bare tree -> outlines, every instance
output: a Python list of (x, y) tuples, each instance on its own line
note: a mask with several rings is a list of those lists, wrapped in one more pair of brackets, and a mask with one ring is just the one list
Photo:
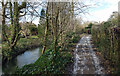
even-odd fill
[[(14, 47), (19, 39), (20, 31), (21, 30), (19, 24), (19, 18), (21, 17), (20, 12), (23, 8), (26, 8), (26, 2), (22, 2), (21, 6), (20, 4), (19, 6), (18, 2), (14, 2), (14, 5), (12, 9), (12, 4), (13, 3), (9, 2), (10, 8), (9, 6), (10, 10), (10, 14), (11, 24), (13, 29), (12, 30), (11, 41), (5, 31), (5, 23), (6, 11), (6, 7), (8, 3), (8, 1), (5, 5), (3, 0), (2, 5), (2, 24), (3, 28), (2, 26), (3, 35), (7, 41), (10, 48), (10, 49), (14, 49)], [(11, 10), (14, 9), (14, 11)], [(22, 16), (24, 16), (23, 14)]]

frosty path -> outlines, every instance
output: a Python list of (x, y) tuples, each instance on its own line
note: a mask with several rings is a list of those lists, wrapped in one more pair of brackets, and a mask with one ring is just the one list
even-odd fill
[(76, 49), (74, 51), (74, 61), (73, 74), (104, 74), (103, 70), (105, 70), (101, 67), (103, 66), (100, 66), (100, 62), (98, 57), (96, 55), (92, 48), (92, 46), (90, 42), (91, 40), (91, 35), (84, 35), (76, 46)]

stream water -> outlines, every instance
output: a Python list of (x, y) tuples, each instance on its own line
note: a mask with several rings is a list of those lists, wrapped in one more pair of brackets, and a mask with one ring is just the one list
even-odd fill
[(22, 66), (33, 63), (38, 59), (41, 54), (41, 50), (40, 49), (42, 48), (38, 48), (30, 50), (24, 52), (23, 54), (19, 55), (8, 63), (2, 65), (4, 66), (1, 68), (3, 68), (2, 71), (3, 73), (10, 74), (14, 72), (16, 68), (17, 67), (21, 68)]
[(74, 61), (73, 74), (104, 74), (103, 70), (105, 69), (100, 65), (100, 63), (99, 58), (98, 58), (92, 48), (92, 46), (90, 42), (91, 38), (91, 35), (86, 35), (85, 37), (84, 35), (76, 46), (76, 48), (74, 52)]

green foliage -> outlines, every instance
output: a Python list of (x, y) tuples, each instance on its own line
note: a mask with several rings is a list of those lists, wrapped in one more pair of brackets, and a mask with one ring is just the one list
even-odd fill
[(41, 14), (38, 26), (38, 37), (40, 37), (42, 39), (44, 35), (45, 25), (46, 24), (44, 18), (45, 20), (45, 10), (43, 8), (41, 11)]
[(3, 61), (7, 59), (8, 60), (12, 58), (12, 56), (19, 54), (19, 53), (28, 49), (34, 48), (35, 47), (43, 45), (42, 44), (41, 40), (36, 36), (32, 36), (32, 37), (28, 39), (24, 38), (22, 38), (20, 39), (15, 47), (14, 51), (10, 51), (10, 50), (7, 43), (5, 41), (2, 45), (2, 53)]
[(91, 29), (93, 24), (91, 23), (87, 26), (89, 27), (85, 27), (85, 29), (86, 33), (91, 34)]
[(71, 43), (78, 43), (78, 42), (80, 39), (80, 33), (79, 35), (80, 31), (79, 33), (77, 32), (71, 32), (67, 34), (66, 35), (66, 39), (68, 39), (68, 44)]
[(74, 43), (78, 43), (79, 39), (80, 41), (80, 36), (81, 35), (77, 34), (72, 38), (72, 42)]
[(65, 68), (64, 68), (67, 63), (70, 62), (71, 62), (71, 55), (68, 53), (61, 54), (59, 51), (55, 54), (54, 55), (54, 51), (52, 50), (47, 50), (44, 54), (40, 56), (38, 60), (33, 64), (26, 65), (23, 67), (19, 69), (18, 67), (15, 73), (16, 74), (42, 74), (40, 75), (49, 74), (64, 74), (64, 72)]
[(31, 33), (34, 34), (35, 31), (37, 34), (38, 30), (36, 25), (30, 25), (29, 28)]
[(79, 30), (75, 32), (70, 31), (66, 33), (64, 44), (63, 50), (66, 51), (72, 51), (71, 47), (72, 48), (74, 48), (76, 43), (78, 43), (80, 39), (80, 36), (82, 32), (83, 31)]
[(91, 23), (87, 26), (91, 28), (93, 24)]
[(45, 11), (42, 7), (41, 14), (41, 18), (44, 18), (45, 16)]
[(95, 44), (98, 48), (99, 51), (101, 52), (105, 59), (109, 60), (110, 61), (110, 65), (113, 66), (114, 70), (113, 69), (114, 73), (116, 73), (117, 70), (114, 69), (116, 69), (119, 67), (116, 65), (119, 65), (119, 60), (118, 62), (119, 58), (119, 55), (118, 57), (119, 52), (120, 51), (118, 51), (120, 46), (118, 45), (120, 40), (119, 39), (118, 33), (114, 30), (117, 29), (113, 26), (116, 26), (111, 23), (113, 22), (105, 22), (105, 23), (100, 25), (98, 30), (98, 28), (96, 29), (94, 29), (96, 28), (92, 29), (92, 37)]
[(45, 29), (44, 25), (41, 24), (41, 26), (39, 23), (38, 28), (38, 36), (39, 38), (43, 38), (44, 34), (44, 29)]

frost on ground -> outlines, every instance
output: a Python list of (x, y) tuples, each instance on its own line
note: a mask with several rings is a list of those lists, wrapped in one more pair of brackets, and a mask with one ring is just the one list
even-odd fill
[(86, 35), (85, 37), (84, 35), (76, 46), (76, 49), (74, 51), (74, 61), (73, 74), (104, 74), (103, 70), (105, 69), (101, 66), (100, 67), (100, 62), (98, 57), (96, 55), (92, 48), (92, 46), (90, 42), (91, 38), (91, 35)]

